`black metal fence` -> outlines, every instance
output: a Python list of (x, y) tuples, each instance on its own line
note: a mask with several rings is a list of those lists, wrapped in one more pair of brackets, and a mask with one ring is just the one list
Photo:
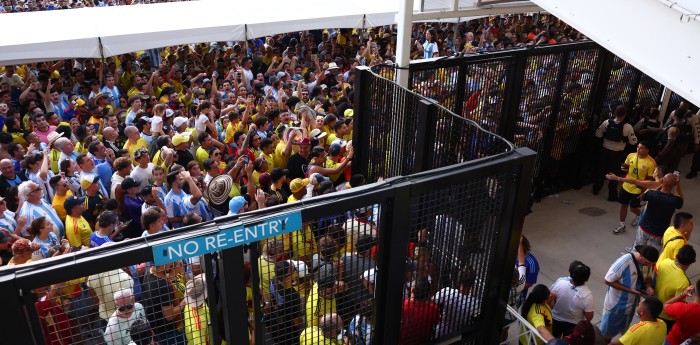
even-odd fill
[[(364, 69), (359, 74), (355, 118), (356, 168), (371, 181), (384, 176), (384, 181), (335, 193), (235, 216), (222, 217), (206, 223), (0, 270), (0, 291), (4, 296), (6, 314), (14, 316), (0, 323), (0, 344), (127, 344), (130, 337), (153, 335), (160, 344), (208, 343), (246, 344), (252, 338), (259, 344), (324, 343), (325, 339), (348, 337), (356, 343), (401, 344), (439, 343), (452, 339), (468, 344), (497, 343), (531, 184), (535, 155), (529, 148), (515, 149), (510, 143), (439, 106)], [(154, 263), (154, 248), (187, 240), (213, 238), (240, 227), (252, 228), (274, 218), (299, 213), (302, 224), (293, 231), (240, 246), (169, 263)]]
[(626, 62), (592, 41), (551, 46), (519, 49), (429, 61), (415, 61), (409, 65), (409, 89), (423, 96), (433, 99), (441, 105), (522, 147), (528, 147), (538, 152), (535, 168), (534, 188), (538, 197), (572, 187), (577, 188), (590, 181), (595, 162), (596, 142), (593, 134), (598, 125), (607, 118), (616, 105), (625, 104), (631, 111), (628, 121), (634, 124), (645, 111), (660, 104), (663, 86)]

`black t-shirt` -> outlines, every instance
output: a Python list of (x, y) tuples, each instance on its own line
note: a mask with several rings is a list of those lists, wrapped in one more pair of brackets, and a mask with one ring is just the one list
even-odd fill
[(194, 158), (190, 152), (189, 150), (176, 150), (176, 152), (178, 156), (177, 164), (182, 165), (180, 166), (186, 167), (189, 162), (194, 160)]
[(653, 235), (661, 237), (670, 224), (671, 220), (676, 209), (680, 209), (683, 205), (683, 199), (671, 193), (666, 193), (655, 190), (650, 190), (642, 195), (642, 200), (649, 201), (639, 224), (644, 231)]
[(301, 316), (301, 298), (297, 291), (293, 288), (286, 288), (279, 284), (275, 284), (274, 287), (277, 293), (278, 301), (277, 308), (279, 317), (276, 321), (278, 322), (276, 329), (271, 332), (272, 337), (278, 344), (292, 344), (297, 343), (301, 330), (299, 327), (294, 325), (293, 320)]
[(302, 179), (306, 177), (306, 169), (309, 163), (307, 159), (302, 157), (298, 152), (290, 157), (287, 163), (286, 167), (289, 171), (287, 177), (291, 179), (298, 178)]
[(174, 298), (173, 294), (174, 292), (172, 285), (167, 281), (158, 277), (151, 273), (147, 273), (142, 284), (142, 303), (145, 309), (147, 318), (153, 328), (154, 334), (163, 334), (176, 329), (176, 323), (165, 319), (163, 312), (163, 306), (172, 306)]

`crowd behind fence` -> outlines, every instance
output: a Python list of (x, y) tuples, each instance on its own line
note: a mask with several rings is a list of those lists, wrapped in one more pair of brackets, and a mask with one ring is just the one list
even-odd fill
[[(19, 316), (0, 325), (4, 335), (0, 344), (34, 343), (39, 344), (127, 344), (129, 339), (154, 337), (160, 344), (219, 344), (223, 338), (228, 343), (265, 343), (288, 344), (324, 341), (338, 337), (348, 343), (430, 343), (460, 337), (464, 343), (480, 344), (497, 342), (513, 267), (514, 255), (526, 208), (534, 157), (532, 151), (514, 148), (510, 143), (441, 107), (364, 69), (358, 79), (357, 125), (354, 140), (362, 144), (358, 155), (369, 164), (356, 166), (371, 179), (386, 177), (387, 181), (303, 201), (292, 206), (268, 208), (234, 217), (225, 217), (164, 233), (5, 269), (0, 276), (0, 289), (7, 298), (6, 308)], [(167, 263), (157, 262), (152, 248), (204, 236), (217, 236), (237, 226), (254, 227), (274, 217), (300, 213), (301, 225), (293, 231), (241, 246)]]
[[(446, 108), (466, 118), (522, 147), (528, 147), (538, 152), (535, 167), (534, 189), (538, 197), (590, 182), (595, 162), (595, 140), (593, 133), (600, 123), (610, 117), (614, 108), (624, 104), (630, 111), (627, 121), (634, 125), (650, 108), (661, 105), (663, 86), (625, 61), (593, 42), (589, 41), (509, 50), (415, 62), (409, 66), (409, 89), (425, 97), (431, 98)], [(672, 95), (669, 110), (680, 102), (680, 98)], [(389, 71), (383, 70), (383, 75), (392, 75)]]

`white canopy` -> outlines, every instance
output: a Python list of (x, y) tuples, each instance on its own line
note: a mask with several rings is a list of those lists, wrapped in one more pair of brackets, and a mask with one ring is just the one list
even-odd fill
[(69, 58), (101, 57), (100, 41), (105, 57), (146, 49), (181, 44), (216, 41), (237, 41), (279, 33), (334, 27), (357, 28), (393, 24), (398, 7), (397, 0), (365, 0), (339, 1), (299, 0), (292, 2), (273, 1), (269, 4), (250, 1), (202, 0), (198, 1), (165, 3), (147, 5), (89, 8), (2, 15), (0, 22), (0, 32), (7, 33), (0, 42), (0, 65), (4, 65)]
[(569, 24), (612, 52), (694, 104), (700, 104), (700, 46), (697, 42), (700, 35), (700, 21), (694, 20), (665, 5), (666, 1), (648, 0), (589, 0), (585, 1), (565, 0), (532, 0), (538, 5)]

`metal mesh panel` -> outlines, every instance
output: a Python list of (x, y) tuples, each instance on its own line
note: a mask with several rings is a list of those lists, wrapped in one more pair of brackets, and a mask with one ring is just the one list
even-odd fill
[(637, 74), (641, 72), (628, 63), (617, 56), (615, 56), (613, 60), (607, 91), (602, 110), (602, 113), (596, 126), (611, 117), (614, 110), (618, 105), (625, 105), (629, 103), (633, 91), (632, 86)]
[(578, 166), (580, 157), (576, 155), (580, 145), (586, 142), (587, 137), (584, 136), (590, 126), (591, 112), (591, 96), (594, 86), (594, 76), (600, 51), (596, 49), (575, 51), (570, 53), (566, 72), (564, 78), (563, 89), (555, 127), (553, 133), (551, 150), (547, 154), (547, 170), (544, 174), (545, 184), (554, 191), (562, 178), (571, 178), (572, 174), (562, 174), (562, 169), (570, 171)]
[[(148, 263), (106, 271), (66, 282), (58, 283), (36, 290), (38, 299), (36, 307), (46, 342), (52, 344), (128, 344), (134, 335), (148, 337), (152, 329), (159, 343), (184, 344), (188, 341), (192, 343), (206, 343), (212, 337), (209, 301), (206, 295), (206, 277), (200, 273), (198, 258), (192, 258), (188, 260), (157, 266)], [(199, 275), (193, 276), (193, 271)]]
[[(474, 121), (485, 129), (494, 133), (500, 133), (501, 129), (502, 116), (501, 115), (505, 100), (504, 96), (506, 81), (506, 73), (510, 65), (510, 60), (499, 60), (480, 63), (468, 64), (466, 70), (466, 79), (464, 91), (464, 104), (462, 108), (462, 115), (466, 118)], [(455, 112), (455, 108), (447, 108)]]
[(520, 117), (517, 124), (514, 142), (517, 146), (528, 147), (537, 152), (534, 176), (539, 176), (543, 160), (546, 156), (544, 152), (545, 135), (548, 125), (551, 121), (552, 111), (551, 107), (556, 89), (559, 72), (559, 63), (561, 59), (561, 54), (550, 54), (544, 55), (532, 56), (528, 58), (522, 87), (522, 94), (519, 107)]
[(639, 105), (635, 107), (638, 111), (635, 112), (631, 123), (636, 123), (639, 119), (640, 116), (651, 108), (656, 108), (659, 104), (664, 87), (658, 82), (645, 74), (642, 74), (641, 80), (638, 88), (636, 104)]
[(356, 343), (370, 343), (373, 335), (372, 326), (374, 303), (374, 277), (376, 248), (375, 239), (379, 232), (378, 219), (381, 205), (369, 205), (362, 208), (339, 213), (335, 216), (304, 220), (304, 229), (261, 242), (261, 256), (257, 258), (259, 286), (261, 293), (264, 316), (263, 320), (265, 337), (278, 344), (311, 343), (324, 343), (324, 339), (335, 339), (339, 334), (362, 341)]
[(420, 98), (417, 94), (409, 92), (388, 80), (372, 76), (368, 81), (366, 88), (368, 99), (364, 102), (362, 111), (369, 116), (363, 117), (365, 125), (369, 127), (369, 140), (363, 148), (367, 152), (368, 164), (367, 179), (374, 182), (380, 177), (392, 177), (402, 175), (408, 175), (413, 172), (413, 168), (415, 164), (416, 114)]
[(474, 179), (462, 184), (438, 188), (411, 199), (412, 215), (407, 256), (401, 335), (406, 344), (419, 344), (431, 339), (446, 339), (471, 327), (476, 327), (483, 323), (480, 317), (486, 313), (481, 302), (487, 300), (489, 275), (499, 230), (499, 221), (504, 199), (504, 189), (505, 174)]
[(459, 66), (455, 66), (435, 68), (414, 71), (411, 75), (410, 86), (411, 91), (415, 92), (427, 98), (433, 99), (443, 106), (451, 110), (456, 109), (457, 95), (456, 89), (457, 89)]
[(464, 162), (495, 155), (512, 150), (511, 144), (502, 138), (492, 133), (485, 131), (475, 123), (455, 115), (444, 108), (438, 108), (438, 112), (436, 121), (433, 160), (432, 168), (438, 168)]

